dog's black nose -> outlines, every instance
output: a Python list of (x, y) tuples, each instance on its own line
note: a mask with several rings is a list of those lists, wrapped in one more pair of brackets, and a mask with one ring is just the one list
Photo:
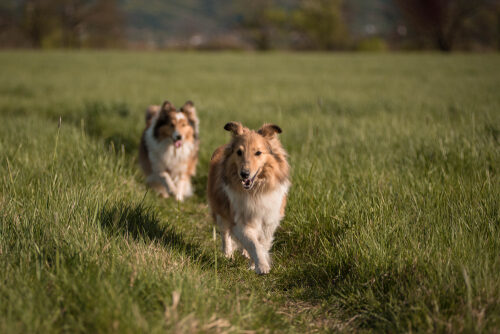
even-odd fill
[(178, 134), (174, 136), (174, 139), (177, 140), (181, 140), (182, 138), (183, 137), (179, 134)]
[(250, 175), (250, 172), (247, 170), (241, 170), (240, 175), (243, 179), (247, 179)]

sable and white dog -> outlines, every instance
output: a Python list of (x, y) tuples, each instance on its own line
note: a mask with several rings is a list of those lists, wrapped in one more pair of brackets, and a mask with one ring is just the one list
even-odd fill
[(183, 201), (185, 197), (192, 196), (191, 178), (195, 173), (198, 159), (199, 141), (199, 123), (194, 105), (191, 101), (186, 102), (178, 112), (170, 102), (165, 101), (162, 106), (155, 105), (148, 107), (145, 114), (146, 126), (142, 136), (139, 151), (139, 162), (146, 176), (146, 183), (158, 192), (161, 196), (166, 198), (173, 194), (178, 201)]
[(287, 160), (287, 155), (276, 134), (283, 132), (277, 125), (265, 124), (257, 131), (251, 130), (236, 122), (230, 122), (225, 125), (224, 129), (233, 133), (230, 143), (216, 149), (211, 158), (208, 180), (208, 198), (213, 217), (220, 231), (222, 242), (223, 251), (226, 257), (232, 257), (234, 249), (243, 246), (243, 254), (252, 260), (257, 274), (267, 274), (270, 270), (270, 260), (269, 251), (272, 245), (274, 233), (284, 215), (288, 190), (291, 184), (289, 178), (289, 166)]

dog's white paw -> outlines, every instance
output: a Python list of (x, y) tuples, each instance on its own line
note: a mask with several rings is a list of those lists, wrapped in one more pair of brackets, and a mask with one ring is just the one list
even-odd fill
[(234, 258), (233, 253), (232, 251), (224, 251), (224, 256), (228, 259), (232, 259)]
[(266, 263), (264, 264), (259, 264), (259, 265), (255, 267), (255, 272), (260, 275), (268, 274), (270, 271), (270, 265)]
[(250, 256), (246, 249), (243, 249), (241, 252), (242, 256), (243, 256), (248, 259), (250, 259)]
[(176, 200), (182, 202), (184, 200), (184, 196), (181, 194), (177, 194), (176, 196)]

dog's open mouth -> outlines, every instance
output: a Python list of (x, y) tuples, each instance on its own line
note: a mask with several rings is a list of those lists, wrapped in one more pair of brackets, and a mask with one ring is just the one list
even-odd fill
[(245, 190), (249, 190), (253, 187), (254, 183), (254, 181), (256, 177), (260, 170), (260, 168), (259, 168), (252, 178), (248, 178), (244, 179), (241, 180), (242, 185)]
[(182, 144), (182, 140), (177, 140), (173, 142), (175, 143), (174, 144), (175, 148), (179, 148), (181, 147), (183, 143)]
[(249, 178), (242, 180), (241, 181), (244, 189), (248, 190), (252, 188), (253, 184), (253, 180)]

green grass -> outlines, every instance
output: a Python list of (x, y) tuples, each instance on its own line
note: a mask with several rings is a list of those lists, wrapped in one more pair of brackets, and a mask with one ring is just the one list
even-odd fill
[[(300, 54), (53, 52), (0, 52), (0, 333), (53, 332), (241, 332), (246, 330), (291, 332), (336, 331), (417, 332), (500, 332), (500, 55), (382, 54)], [(233, 119), (255, 128), (268, 121), (283, 127), (282, 142), (290, 154), (293, 184), (285, 219), (278, 230), (273, 250), (274, 266), (270, 274), (262, 278), (247, 270), (244, 259), (225, 260), (212, 238), (212, 228), (205, 192), (208, 161), (214, 149), (230, 138), (222, 126)], [(197, 195), (182, 204), (159, 198), (147, 191), (136, 163), (137, 144), (143, 127), (143, 108), (168, 98), (178, 106), (188, 99), (195, 101), (201, 121), (201, 147), (198, 173), (194, 181)]]

